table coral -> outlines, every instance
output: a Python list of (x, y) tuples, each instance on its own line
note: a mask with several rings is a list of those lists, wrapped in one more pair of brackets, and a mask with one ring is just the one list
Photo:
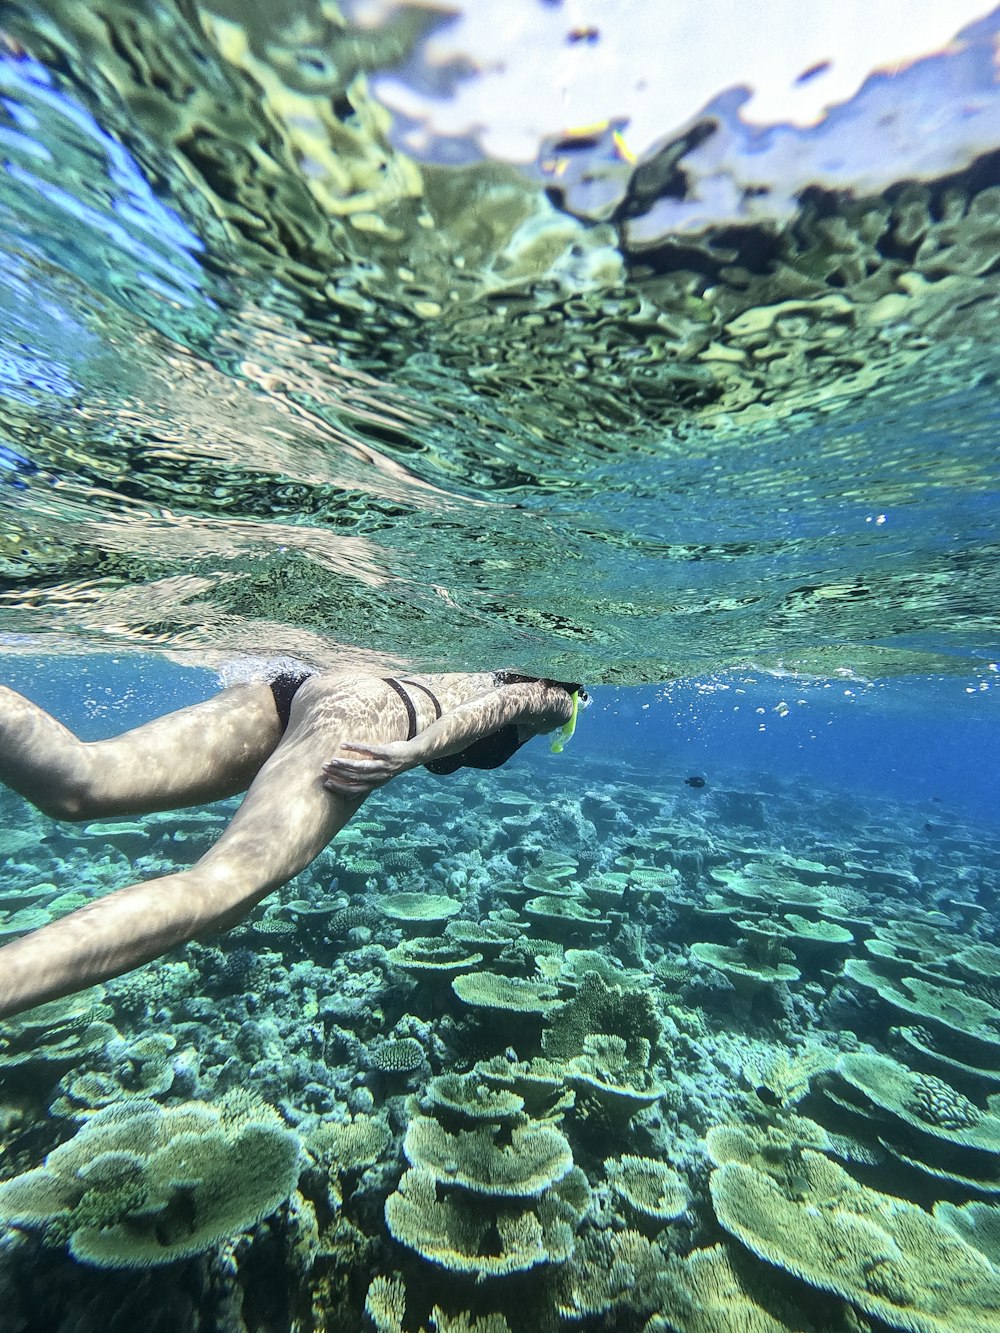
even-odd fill
[(719, 1223), (757, 1255), (816, 1287), (838, 1294), (864, 1312), (911, 1333), (996, 1333), (1000, 1328), (1000, 1276), (983, 1255), (960, 1239), (956, 1233), (915, 1205), (861, 1185), (841, 1167), (808, 1148), (802, 1152), (794, 1179), (785, 1184), (773, 1175), (738, 1162), (727, 1162), (711, 1174), (710, 1191)]
[(569, 1172), (573, 1164), (572, 1150), (564, 1134), (553, 1126), (533, 1123), (517, 1125), (509, 1131), (509, 1141), (502, 1142), (496, 1131), (486, 1127), (450, 1134), (433, 1117), (417, 1116), (410, 1121), (404, 1140), (404, 1153), (411, 1164), (428, 1172), (441, 1184), (458, 1186), (473, 1193), (497, 1197), (531, 1198), (541, 1195)]
[(108, 1107), (91, 1117), (72, 1139), (50, 1152), (42, 1165), (0, 1185), (0, 1219), (19, 1228), (39, 1229), (65, 1240), (72, 1255), (81, 1262), (105, 1268), (149, 1268), (201, 1252), (235, 1232), (246, 1229), (276, 1210), (293, 1192), (299, 1171), (300, 1149), (298, 1137), (283, 1127), (274, 1111), (260, 1103), (233, 1118), (204, 1103), (187, 1103), (166, 1109), (152, 1102), (138, 1100)]

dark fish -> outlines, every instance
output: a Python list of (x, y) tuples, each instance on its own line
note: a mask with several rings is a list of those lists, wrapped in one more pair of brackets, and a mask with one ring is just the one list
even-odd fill
[(798, 85), (802, 85), (830, 69), (832, 63), (828, 60), (821, 60), (810, 66), (797, 76), (794, 82)]
[(703, 776), (693, 775), (684, 779), (686, 785), (693, 788), (703, 788), (706, 784), (706, 780)]

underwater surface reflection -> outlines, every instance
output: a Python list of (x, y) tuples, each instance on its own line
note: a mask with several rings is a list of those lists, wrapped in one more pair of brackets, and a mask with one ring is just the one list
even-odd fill
[[(723, 92), (651, 143), (619, 121), (539, 135), (533, 160), (504, 160), (446, 118), (494, 74), (455, 47), (484, 33), (420, 6), (249, 8), (46, 1), (9, 7), (0, 33), (3, 352), (0, 373), (0, 629), (52, 644), (293, 653), (317, 665), (353, 654), (432, 669), (511, 660), (565, 677), (637, 683), (732, 664), (873, 672), (942, 671), (996, 628), (995, 264), (1000, 110), (994, 76), (995, 19), (970, 24), (948, 47), (875, 75), (813, 124), (752, 125), (742, 97)], [(526, 3), (524, 19), (552, 49), (559, 79), (612, 67), (621, 34), (593, 35)]]

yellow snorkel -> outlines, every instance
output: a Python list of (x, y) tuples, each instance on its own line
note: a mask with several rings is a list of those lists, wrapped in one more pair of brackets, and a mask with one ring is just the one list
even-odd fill
[(562, 753), (566, 743), (573, 737), (576, 728), (579, 706), (579, 690), (573, 692), (571, 696), (572, 704), (572, 709), (570, 717), (550, 743), (550, 752), (555, 753)]

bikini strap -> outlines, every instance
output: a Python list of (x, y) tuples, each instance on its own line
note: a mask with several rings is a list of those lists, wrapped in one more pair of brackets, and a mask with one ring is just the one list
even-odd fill
[(412, 701), (406, 691), (396, 678), (382, 678), (384, 682), (392, 688), (402, 701), (406, 710), (408, 722), (408, 729), (407, 740), (413, 739), (417, 733), (417, 721), (416, 712)]
[(440, 719), (442, 712), (441, 706), (437, 698), (429, 688), (417, 681), (409, 679), (405, 679), (405, 684), (418, 689), (428, 697), (429, 697), (433, 705), (435, 713), (435, 720)]
[[(395, 691), (402, 701), (406, 710), (408, 721), (408, 731), (407, 740), (413, 739), (417, 733), (418, 729), (416, 713), (413, 703), (403, 685), (397, 678), (381, 678), (388, 685)], [(436, 720), (440, 718), (442, 714), (441, 706), (437, 698), (429, 688), (416, 681), (408, 679), (404, 683), (410, 687), (418, 689), (430, 699), (433, 705)]]

